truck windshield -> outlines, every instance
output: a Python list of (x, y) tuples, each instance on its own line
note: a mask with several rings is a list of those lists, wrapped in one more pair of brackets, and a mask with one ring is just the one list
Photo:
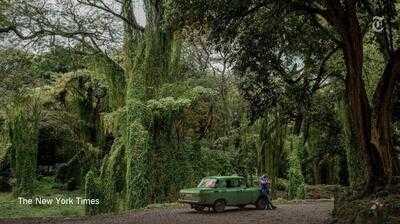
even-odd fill
[(215, 188), (217, 183), (217, 180), (215, 179), (204, 179), (199, 183), (198, 188)]

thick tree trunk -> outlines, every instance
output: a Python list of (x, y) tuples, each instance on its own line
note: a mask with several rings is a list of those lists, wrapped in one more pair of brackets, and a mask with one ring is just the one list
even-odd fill
[(343, 50), (344, 60), (346, 64), (347, 74), (345, 82), (345, 96), (348, 107), (348, 116), (351, 132), (351, 146), (348, 153), (349, 168), (354, 174), (352, 177), (352, 186), (370, 186), (374, 175), (373, 170), (375, 169), (370, 156), (370, 143), (371, 111), (362, 77), (363, 57), (363, 51), (362, 34), (355, 7), (350, 5), (342, 6), (338, 1), (330, 1), (328, 8), (328, 20), (337, 30), (342, 37), (343, 43)]
[(379, 173), (377, 172), (373, 172), (379, 170), (380, 165), (375, 162), (372, 157), (374, 157), (370, 147), (371, 133), (371, 111), (365, 89), (364, 83), (362, 79), (362, 67), (363, 61), (362, 57), (363, 51), (362, 46), (362, 42), (358, 35), (358, 31), (352, 31), (343, 37), (344, 43), (344, 47), (343, 51), (348, 73), (345, 81), (346, 101), (348, 105), (348, 112), (349, 122), (351, 129), (351, 149), (349, 163), (355, 165), (350, 169), (357, 169), (356, 173), (358, 177), (357, 183), (355, 185), (359, 184), (365, 186), (369, 189), (373, 185), (373, 181)]
[(392, 123), (393, 101), (393, 96), (396, 84), (400, 79), (400, 50), (396, 50), (390, 57), (389, 61), (375, 91), (373, 106), (371, 140), (372, 146), (375, 152), (381, 167), (380, 172), (380, 178), (378, 183), (381, 185), (385, 185), (390, 183), (392, 177), (399, 174), (399, 165), (393, 145)]
[(313, 166), (314, 181), (314, 185), (320, 185), (321, 183), (320, 167), (319, 161), (314, 161)]
[(365, 193), (370, 193), (388, 184), (393, 176), (398, 174), (399, 170), (398, 162), (396, 161), (392, 141), (391, 117), (392, 113), (392, 98), (396, 83), (400, 78), (400, 52), (396, 51), (392, 56), (379, 83), (374, 97), (373, 108), (370, 107), (362, 77), (363, 57), (363, 49), (362, 34), (356, 11), (356, 1), (346, 1), (343, 3), (333, 0), (328, 2), (328, 12), (327, 19), (337, 30), (342, 37), (343, 43), (343, 51), (347, 72), (345, 83), (348, 108), (349, 122), (351, 130), (351, 138), (352, 146), (348, 157), (349, 169), (355, 169), (358, 178), (353, 180), (353, 185), (359, 185), (363, 189)]

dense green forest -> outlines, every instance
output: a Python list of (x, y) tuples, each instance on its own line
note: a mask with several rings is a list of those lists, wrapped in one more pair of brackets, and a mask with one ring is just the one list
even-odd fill
[[(309, 199), (311, 185), (334, 185), (335, 206), (334, 215), (345, 223), (374, 218), (372, 224), (399, 220), (400, 208), (400, 52), (400, 2), (388, 0), (315, 0), (311, 1), (235, 0), (142, 0), (53, 0), (0, 0), (0, 193), (0, 200), (41, 194), (47, 189), (65, 194), (76, 194), (99, 199), (101, 203), (85, 206), (85, 214), (91, 215), (143, 208), (150, 204), (176, 202), (180, 189), (195, 186), (206, 175), (239, 175), (245, 177), (247, 185), (254, 185), (261, 175), (266, 174), (271, 178), (273, 188), (283, 192), (286, 199)], [(381, 203), (381, 211), (371, 214), (370, 209), (372, 201)]]

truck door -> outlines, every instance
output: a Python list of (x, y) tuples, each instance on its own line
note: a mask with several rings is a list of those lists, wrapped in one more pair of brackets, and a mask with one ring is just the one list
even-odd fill
[(226, 190), (227, 188), (226, 196), (227, 204), (230, 205), (236, 205), (240, 204), (241, 199), (239, 194), (241, 189), (240, 190), (238, 179), (230, 179), (226, 180)]
[(248, 188), (246, 186), (243, 179), (239, 179), (238, 182), (238, 194), (237, 192), (238, 198), (238, 205), (246, 205), (252, 203), (253, 203), (254, 193), (254, 189)]

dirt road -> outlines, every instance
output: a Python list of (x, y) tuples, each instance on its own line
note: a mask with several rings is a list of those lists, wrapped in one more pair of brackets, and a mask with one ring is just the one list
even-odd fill
[(114, 215), (97, 216), (88, 218), (60, 219), (13, 220), (4, 220), (0, 222), (9, 224), (16, 223), (33, 223), (76, 224), (85, 224), (89, 223), (100, 224), (112, 224), (116, 223), (127, 224), (326, 224), (330, 216), (331, 211), (333, 207), (333, 202), (329, 201), (311, 201), (299, 203), (283, 204), (278, 205), (278, 209), (270, 211), (268, 210), (256, 210), (250, 206), (242, 210), (235, 208), (228, 208), (226, 212), (220, 213), (215, 213), (206, 211), (198, 213), (187, 208), (161, 209), (150, 210)]

